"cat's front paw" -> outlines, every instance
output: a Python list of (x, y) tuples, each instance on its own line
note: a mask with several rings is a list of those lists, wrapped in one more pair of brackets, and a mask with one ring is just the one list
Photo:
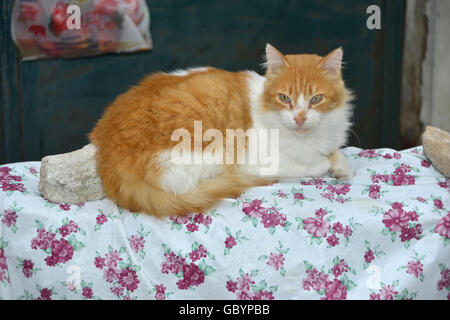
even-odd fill
[(327, 174), (330, 169), (331, 164), (329, 160), (330, 159), (325, 158), (323, 161), (319, 161), (312, 169), (311, 172), (311, 176), (316, 177), (320, 177), (326, 174)]
[(337, 151), (333, 153), (332, 153), (329, 158), (330, 162), (330, 175), (335, 178), (342, 181), (346, 181), (350, 180), (353, 176), (353, 171), (344, 155), (341, 151)]

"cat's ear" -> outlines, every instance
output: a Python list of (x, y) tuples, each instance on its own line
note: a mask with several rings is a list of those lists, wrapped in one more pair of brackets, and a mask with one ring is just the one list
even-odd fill
[(266, 75), (271, 76), (279, 74), (282, 68), (285, 67), (289, 67), (289, 64), (283, 54), (276, 49), (271, 45), (267, 43), (266, 48), (266, 61), (264, 64), (266, 68)]
[(341, 76), (341, 75), (343, 52), (342, 48), (341, 47), (333, 51), (323, 58), (319, 65), (320, 69), (321, 68), (328, 74), (334, 78), (337, 78)]

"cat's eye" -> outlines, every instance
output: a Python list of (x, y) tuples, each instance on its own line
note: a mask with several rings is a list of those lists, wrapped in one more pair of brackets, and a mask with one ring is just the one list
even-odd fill
[(322, 101), (323, 97), (323, 95), (321, 94), (317, 95), (316, 95), (312, 97), (310, 102), (312, 103), (310, 104), (317, 104)]
[(282, 101), (284, 103), (288, 104), (292, 101), (291, 100), (287, 95), (283, 94), (280, 93), (279, 96), (280, 101)]

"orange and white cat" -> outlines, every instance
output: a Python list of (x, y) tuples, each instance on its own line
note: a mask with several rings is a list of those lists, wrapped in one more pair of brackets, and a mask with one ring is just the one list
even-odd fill
[[(350, 123), (351, 109), (351, 93), (345, 86), (341, 76), (342, 48), (337, 49), (324, 57), (316, 55), (284, 55), (270, 45), (266, 46), (266, 75), (262, 76), (252, 71), (232, 72), (206, 67), (150, 75), (139, 84), (117, 98), (107, 109), (90, 135), (91, 142), (97, 147), (97, 166), (106, 195), (121, 206), (135, 212), (142, 212), (158, 216), (181, 215), (193, 212), (204, 212), (222, 199), (236, 197), (251, 187), (271, 184), (279, 180), (321, 176), (330, 171), (331, 175), (340, 179), (350, 179), (353, 173), (345, 157), (338, 149), (345, 144)], [(226, 135), (227, 129), (242, 130), (254, 129), (257, 134), (276, 129), (278, 134), (276, 141), (268, 139), (269, 149), (276, 147), (278, 166), (274, 172), (262, 174), (262, 163), (196, 163), (175, 161), (171, 155), (178, 142), (173, 140), (172, 133), (181, 128), (190, 134), (195, 135), (195, 122), (201, 122), (203, 132), (213, 129)], [(192, 140), (192, 154), (212, 152), (205, 140), (200, 142)], [(241, 148), (248, 155), (249, 142), (232, 148)]]

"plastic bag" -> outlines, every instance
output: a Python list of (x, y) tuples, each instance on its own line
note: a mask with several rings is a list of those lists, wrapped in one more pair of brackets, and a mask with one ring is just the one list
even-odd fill
[(152, 49), (152, 40), (149, 28), (150, 20), (149, 10), (145, 0), (15, 0), (12, 18), (12, 37), (19, 49), (25, 61), (43, 58), (68, 58), (95, 55), (114, 52), (130, 52), (148, 50)]

